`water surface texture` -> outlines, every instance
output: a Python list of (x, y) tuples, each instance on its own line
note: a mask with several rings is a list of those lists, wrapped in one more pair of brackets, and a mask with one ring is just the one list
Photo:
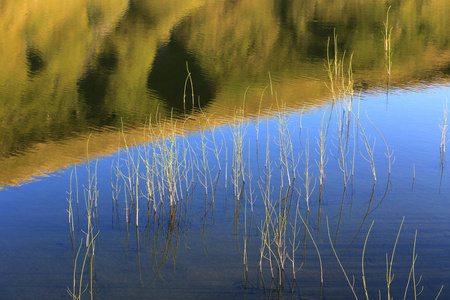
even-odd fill
[(346, 299), (374, 297), (412, 298), (422, 290), (421, 299), (449, 298), (450, 277), (450, 185), (448, 167), (447, 99), (450, 94), (450, 3), (441, 0), (367, 1), (286, 1), (282, 0), (216, 1), (89, 0), (72, 2), (52, 1), (3, 1), (0, 5), (0, 66), (0, 213), (0, 299), (35, 299), (80, 298), (114, 299), (245, 298)]

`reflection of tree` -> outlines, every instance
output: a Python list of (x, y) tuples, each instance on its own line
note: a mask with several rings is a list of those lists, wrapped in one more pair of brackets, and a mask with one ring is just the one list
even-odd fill
[[(87, 119), (91, 121), (96, 120), (95, 124), (108, 125), (116, 123), (114, 113), (110, 113), (106, 107), (109, 103), (105, 103), (108, 91), (109, 79), (112, 73), (117, 69), (118, 61), (118, 54), (113, 45), (108, 45), (96, 58), (94, 63), (88, 69), (78, 82), (78, 92), (85, 101), (87, 108)], [(107, 119), (114, 118), (111, 120)]]
[(28, 47), (26, 51), (26, 58), (28, 69), (28, 76), (33, 77), (37, 75), (42, 71), (45, 69), (46, 64), (42, 56), (42, 53), (37, 49), (32, 47)]
[[(196, 58), (189, 53), (181, 42), (172, 37), (168, 43), (159, 47), (147, 78), (147, 87), (157, 93), (169, 109), (172, 108), (181, 113), (185, 109), (189, 110), (196, 107), (206, 108), (207, 103), (215, 98), (215, 85), (208, 80), (196, 62)], [(191, 89), (191, 85), (187, 84), (187, 89), (183, 89), (187, 76), (186, 63), (188, 63), (193, 85), (193, 92)], [(191, 93), (193, 96), (193, 101), (185, 101), (185, 107), (183, 101), (185, 95), (190, 98)]]

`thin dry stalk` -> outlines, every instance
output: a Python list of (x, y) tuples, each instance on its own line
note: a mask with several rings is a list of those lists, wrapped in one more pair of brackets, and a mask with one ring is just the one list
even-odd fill
[(296, 176), (296, 171), (297, 163), (298, 159), (294, 158), (294, 154), (291, 136), (288, 126), (287, 121), (286, 107), (284, 103), (278, 106), (279, 111), (278, 122), (278, 134), (279, 138), (278, 141), (280, 149), (280, 162), (281, 180), (282, 182), (285, 175), (288, 182), (288, 187), (292, 186)]
[(395, 252), (398, 241), (401, 231), (404, 221), (405, 217), (403, 217), (394, 245), (390, 260), (388, 259), (388, 255), (386, 252), (386, 272), (387, 292), (387, 300), (391, 300), (392, 298), (390, 294), (390, 290), (391, 284), (394, 278), (394, 274), (392, 273), (392, 269)]
[(187, 76), (185, 82), (184, 88), (183, 99), (183, 105), (184, 113), (186, 113), (186, 93), (188, 85), (189, 82), (191, 90), (192, 109), (194, 109), (195, 100), (193, 82), (191, 73), (189, 70), (188, 63), (186, 60), (186, 64)]
[(73, 212), (72, 201), (73, 203), (72, 194), (72, 179), (74, 171), (72, 170), (70, 177), (70, 189), (68, 193), (69, 196), (68, 197), (66, 200), (68, 201), (69, 206), (68, 210), (66, 210), (68, 213), (68, 220), (69, 228), (71, 239), (73, 249), (74, 251), (74, 227)]
[(200, 147), (201, 153), (201, 157), (200, 161), (202, 168), (203, 169), (199, 170), (202, 175), (203, 180), (199, 180), (205, 189), (205, 196), (209, 195), (208, 194), (208, 188), (211, 184), (210, 185), (211, 181), (208, 175), (210, 175), (210, 171), (209, 162), (207, 158), (208, 150), (206, 136), (205, 132), (205, 128), (203, 128), (200, 132), (200, 139), (201, 143)]
[(361, 264), (362, 270), (362, 280), (365, 293), (366, 297), (367, 300), (369, 300), (369, 298), (367, 290), (365, 274), (364, 265), (364, 260), (366, 247), (369, 235), (374, 223), (374, 221), (373, 220), (366, 236), (363, 249), (362, 256)]
[(395, 157), (393, 157), (393, 155), (394, 151), (392, 149), (392, 152), (390, 151), (386, 141), (382, 133), (381, 132), (370, 119), (367, 114), (367, 112), (366, 111), (366, 116), (369, 121), (372, 125), (377, 131), (381, 137), (384, 143), (386, 148), (386, 152), (385, 154), (388, 159), (389, 175), (391, 174), (391, 167), (394, 163), (395, 161)]
[[(244, 102), (242, 108), (238, 109), (235, 109), (234, 117), (234, 121), (231, 128), (231, 132), (233, 137), (233, 148), (232, 171), (232, 181), (234, 188), (234, 195), (237, 202), (239, 202), (242, 192), (243, 185), (245, 182), (245, 169), (243, 156), (244, 136), (245, 138), (246, 129), (244, 125), (244, 117), (245, 95), (244, 97)], [(248, 90), (247, 87), (246, 94)]]
[(211, 125), (210, 121), (209, 121), (212, 116), (208, 117), (205, 116), (207, 124), (208, 124), (210, 132), (211, 140), (211, 141), (213, 145), (213, 151), (217, 161), (218, 169), (219, 167), (219, 172), (222, 170), (221, 165), (220, 158), (220, 154), (222, 150), (223, 146), (223, 143), (221, 147), (218, 147), (215, 136), (215, 127)]
[(391, 60), (392, 55), (391, 46), (391, 39), (392, 31), (393, 27), (389, 25), (389, 15), (391, 7), (390, 5), (387, 10), (386, 16), (386, 20), (384, 23), (384, 30), (383, 34), (384, 40), (385, 60), (386, 69), (388, 77), (390, 79), (392, 63)]
[(448, 113), (447, 102), (443, 104), (443, 115), (442, 124), (440, 125), (441, 133), (440, 153), (441, 161), (441, 165), (444, 165), (445, 154), (446, 148), (446, 144), (447, 142), (446, 137), (448, 129), (447, 118)]
[(297, 228), (298, 216), (299, 212), (300, 213), (299, 209), (300, 201), (300, 196), (297, 202), (296, 209), (296, 213), (294, 218), (294, 222), (291, 226), (292, 230), (292, 239), (290, 243), (292, 247), (292, 251), (291, 256), (287, 255), (287, 258), (291, 261), (292, 265), (293, 278), (296, 279), (296, 273), (301, 267), (301, 266), (297, 269), (296, 270), (295, 263), (295, 253), (298, 248), (299, 248), (301, 242), (297, 242), (296, 239), (300, 231), (301, 230)]
[(418, 295), (421, 294), (424, 288), (422, 287), (421, 291), (417, 294), (417, 288), (421, 281), (422, 277), (419, 278), (418, 282), (416, 282), (415, 275), (415, 264), (417, 260), (417, 255), (415, 252), (417, 236), (417, 229), (415, 232), (415, 236), (413, 250), (413, 255), (412, 264), (409, 275), (407, 284), (405, 290), (404, 296), (404, 300), (406, 299), (407, 295), (408, 288), (412, 277), (414, 299), (416, 300)]
[(327, 222), (328, 236), (329, 240), (333, 253), (336, 258), (341, 269), (346, 279), (348, 284), (350, 287), (355, 299), (359, 299), (358, 298), (354, 289), (354, 284), (351, 283), (344, 268), (343, 267), (337, 254), (332, 241), (329, 228), (328, 218), (327, 217)]
[(271, 201), (271, 182), (272, 170), (270, 158), (269, 154), (270, 146), (270, 137), (268, 127), (267, 128), (267, 137), (266, 152), (265, 169), (264, 173), (265, 177), (259, 185), (264, 206), (265, 217), (264, 221), (261, 222), (261, 226), (260, 230), (261, 234), (260, 261), (259, 265), (260, 267), (260, 271), (262, 274), (262, 264), (263, 258), (267, 259), (269, 262), (272, 278), (274, 278), (273, 268), (272, 261), (272, 251), (270, 250), (272, 246), (271, 230), (272, 226), (272, 221), (273, 207)]
[(265, 222), (266, 221), (261, 220), (261, 225), (258, 229), (261, 235), (261, 244), (259, 249), (260, 251), (260, 255), (259, 266), (260, 272), (262, 275), (262, 271), (263, 259), (267, 257), (265, 255), (267, 242), (267, 229), (266, 231), (267, 226)]
[(304, 160), (305, 165), (304, 178), (304, 182), (305, 196), (304, 196), (307, 206), (307, 212), (309, 213), (310, 209), (309, 204), (310, 197), (312, 194), (315, 188), (315, 182), (313, 187), (311, 189), (311, 181), (313, 176), (311, 174), (310, 176), (309, 155), (309, 133), (307, 133), (307, 138), (304, 149), (305, 161)]
[(260, 101), (258, 109), (257, 119), (256, 128), (256, 143), (258, 146), (259, 136), (259, 130), (261, 109), (263, 98), (265, 92), (268, 87), (267, 85), (263, 90), (261, 94)]
[(312, 235), (308, 225), (304, 220), (301, 215), (299, 208), (297, 208), (296, 215), (299, 215), (311, 240), (312, 241), (318, 255), (320, 267), (320, 274), (321, 286), (323, 286), (323, 270), (322, 261), (321, 257), (320, 252), (314, 238), (313, 239), (313, 235)]
[[(82, 295), (86, 292), (89, 287), (87, 283), (83, 290), (83, 277), (86, 264), (90, 254), (90, 250), (95, 240), (98, 236), (99, 232), (92, 238), (89, 245), (87, 249), (82, 263), (79, 277), (78, 282), (78, 293), (77, 290), (77, 271), (79, 254), (80, 254), (82, 246), (82, 240), (81, 240), (74, 262), (73, 278), (72, 283), (72, 291), (68, 286), (67, 290), (68, 294), (72, 297), (73, 300), (80, 300)], [(92, 284), (92, 269), (91, 271), (91, 289), (90, 293), (91, 295), (91, 299), (93, 299)]]
[[(374, 157), (375, 145), (376, 140), (374, 137), (373, 145), (371, 144), (370, 139), (370, 138), (366, 133), (363, 126), (361, 124), (359, 120), (360, 119), (356, 119), (360, 129), (361, 129), (362, 137), (361, 139), (363, 140), (366, 149), (367, 155), (367, 157), (360, 151), (362, 157), (371, 164), (371, 168), (374, 179), (374, 182), (378, 181), (377, 180), (375, 165)], [(392, 153), (388, 155), (389, 161), (390, 165), (390, 157)]]
[(328, 158), (326, 156), (326, 149), (327, 131), (324, 132), (324, 121), (325, 115), (325, 111), (322, 117), (321, 124), (321, 126), (319, 132), (319, 137), (317, 140), (317, 144), (319, 148), (320, 149), (315, 151), (319, 154), (319, 161), (315, 163), (318, 165), (319, 169), (319, 180), (320, 188), (322, 188), (325, 179), (325, 175), (324, 168), (328, 162)]

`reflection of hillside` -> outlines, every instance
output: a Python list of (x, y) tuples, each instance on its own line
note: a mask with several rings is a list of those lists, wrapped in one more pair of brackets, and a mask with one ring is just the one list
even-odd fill
[[(145, 143), (169, 136), (174, 132), (179, 135), (189, 134), (214, 127), (219, 127), (231, 124), (235, 115), (235, 106), (214, 106), (205, 112), (197, 111), (181, 121), (175, 117), (172, 119), (161, 116), (162, 120), (157, 124), (153, 123), (151, 132), (157, 135), (150, 137), (144, 133), (149, 131), (147, 125), (139, 124), (124, 128), (124, 135), (117, 130), (110, 128), (86, 134), (81, 134), (73, 138), (55, 141), (48, 141), (44, 143), (37, 143), (28, 151), (16, 156), (7, 157), (0, 160), (0, 186), (12, 186), (19, 185), (57, 171), (72, 164), (79, 164), (85, 162), (87, 145), (89, 140), (89, 157), (98, 157), (109, 156), (120, 147), (124, 147), (124, 138), (128, 145)], [(245, 107), (247, 120), (255, 119), (257, 114), (260, 101), (262, 101), (261, 118), (273, 118), (278, 111), (276, 99), (267, 92), (262, 95), (262, 90), (253, 89), (248, 92), (248, 101)], [(324, 104), (326, 100), (312, 98), (304, 102), (298, 103), (298, 107), (288, 107), (289, 111), (297, 108), (309, 110)], [(155, 120), (157, 116), (153, 115), (151, 119)]]
[[(73, 84), (80, 73), (84, 61), (89, 55), (90, 50), (119, 19), (126, 4), (123, 0), (117, 1), (97, 1), (98, 23), (89, 22), (88, 1), (65, 3), (58, 1), (5, 1), (6, 10), (2, 10), (0, 20), (0, 33), (2, 37), (2, 69), (0, 80), (3, 87), (0, 91), (2, 132), (0, 136), (2, 154), (25, 151), (33, 142), (48, 140), (50, 132), (54, 132), (56, 137), (63, 137), (79, 127), (84, 118), (83, 109), (73, 92)], [(77, 44), (83, 39), (85, 44)]]
[[(35, 144), (30, 150), (18, 156), (13, 156), (0, 160), (0, 186), (12, 186), (19, 185), (43, 176), (47, 173), (53, 173), (72, 164), (79, 164), (86, 161), (86, 147), (89, 139), (89, 156), (99, 158), (110, 155), (120, 147), (124, 147), (123, 141), (125, 136), (128, 145), (147, 143), (162, 138), (173, 133), (171, 126), (176, 126), (174, 130), (178, 135), (195, 134), (201, 130), (208, 130), (211, 126), (220, 131), (220, 127), (231, 124), (234, 120), (235, 112), (235, 106), (222, 106), (218, 103), (213, 103), (204, 113), (196, 113), (181, 121), (175, 118), (173, 122), (165, 118), (159, 124), (152, 124), (153, 132), (159, 135), (149, 137), (144, 133), (149, 131), (147, 127), (142, 124), (135, 124), (125, 129), (124, 136), (117, 130), (107, 129), (77, 136), (70, 139)], [(249, 89), (247, 95), (245, 109), (246, 121), (276, 117), (279, 111), (275, 97), (267, 90), (263, 93), (263, 89)], [(286, 112), (302, 110), (306, 113), (330, 102), (325, 98), (320, 99), (320, 93), (312, 94), (302, 102), (292, 103), (286, 103)], [(294, 80), (290, 83), (307, 89), (314, 87), (315, 83), (310, 81)], [(443, 80), (435, 84), (449, 85), (448, 81)], [(411, 87), (421, 88), (421, 83), (417, 83)], [(261, 112), (259, 115), (259, 106), (261, 102)], [(428, 81), (423, 87), (427, 87)], [(324, 86), (323, 81), (319, 84)], [(162, 127), (166, 131), (161, 131)]]
[(0, 135), (0, 152), (2, 156), (25, 151), (37, 142), (69, 137), (76, 132), (83, 132), (92, 126), (119, 125), (121, 117), (143, 119), (158, 106), (158, 99), (146, 90), (146, 76), (158, 46), (168, 38), (171, 29), (189, 10), (199, 6), (203, 1), (192, 1), (180, 4), (175, 0), (149, 4), (145, 1), (91, 1), (85, 0), (68, 4), (56, 1), (37, 2), (33, 1), (17, 2), (9, 1), (4, 3), (5, 10), (0, 13), (0, 34), (2, 38), (2, 46), (0, 82), (0, 112), (2, 131)]
[[(2, 1), (0, 15), (1, 54), (0, 91), (0, 151), (3, 165), (10, 165), (0, 182), (19, 181), (41, 170), (54, 170), (73, 161), (67, 157), (83, 156), (86, 133), (93, 127), (101, 131), (110, 126), (117, 127), (123, 121), (141, 122), (156, 111), (168, 114), (172, 106), (180, 111), (187, 61), (194, 80), (195, 101), (200, 100), (206, 113), (221, 116), (232, 116), (235, 106), (241, 103), (245, 90), (249, 87), (246, 101), (248, 114), (257, 112), (262, 90), (267, 85), (270, 72), (278, 98), (292, 108), (314, 107), (324, 102), (329, 95), (324, 67), (327, 39), (336, 28), (340, 49), (354, 54), (353, 61), (356, 85), (365, 89), (382, 89), (386, 82), (382, 31), (388, 5), (392, 5), (390, 21), (393, 27), (393, 70), (391, 81), (395, 87), (449, 75), (450, 62), (449, 1), (439, 0), (422, 1), (407, 0), (396, 3), (363, 0), (333, 1), (318, 0), (312, 1), (257, 0), (239, 1), (188, 1), (170, 0), (166, 1), (86, 0), (67, 3), (59, 1)], [(56, 159), (48, 169), (45, 160), (60, 155), (64, 158)], [(105, 131), (103, 142), (105, 152), (113, 149), (104, 141), (109, 133)], [(263, 109), (267, 110), (275, 103), (263, 102)], [(21, 166), (28, 171), (13, 171)], [(35, 165), (28, 170), (27, 164)], [(100, 144), (97, 154), (102, 152)]]

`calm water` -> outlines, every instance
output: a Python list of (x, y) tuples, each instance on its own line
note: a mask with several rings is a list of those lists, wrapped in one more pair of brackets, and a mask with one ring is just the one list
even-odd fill
[[(449, 4), (445, 1), (267, 1), (149, 1), (97, 1), (67, 2), (3, 1), (0, 15), (1, 53), (0, 96), (1, 111), (0, 154), (1, 268), (0, 299), (40, 299), (71, 298), (66, 289), (73, 290), (74, 266), (78, 293), (89, 216), (91, 211), (94, 240), (93, 293), (95, 299), (144, 298), (278, 298), (349, 299), (354, 296), (332, 251), (331, 240), (359, 298), (365, 298), (360, 263), (366, 236), (373, 221), (365, 252), (364, 266), (369, 297), (376, 298), (379, 290), (386, 299), (386, 254), (391, 257), (400, 224), (404, 221), (395, 252), (391, 293), (395, 300), (404, 297), (413, 260), (414, 237), (417, 229), (415, 276), (424, 290), (420, 299), (434, 299), (443, 285), (441, 299), (447, 299), (450, 280), (450, 223), (448, 153), (442, 158), (440, 147), (449, 86), (450, 59)], [(337, 34), (338, 58), (344, 57), (343, 76), (346, 88), (351, 53), (354, 94), (351, 107), (341, 93), (332, 94), (326, 66), (328, 37), (331, 56), (334, 60), (333, 32)], [(392, 73), (387, 75), (383, 35), (388, 6), (390, 10)], [(320, 185), (320, 134), (326, 134), (324, 178)], [(90, 265), (86, 265), (82, 284), (89, 287), (82, 298), (90, 298)], [(91, 195), (97, 206), (90, 209), (85, 206)], [(392, 156), (391, 174), (385, 141)], [(278, 272), (279, 261), (284, 259), (284, 272)], [(372, 175), (371, 150), (377, 179)], [(410, 281), (407, 298), (414, 297)], [(292, 256), (297, 270), (293, 279)], [(280, 215), (286, 207), (286, 223)], [(260, 274), (261, 246), (264, 255)], [(73, 210), (73, 223), (70, 218), (70, 202)], [(136, 207), (140, 224), (136, 228)], [(321, 286), (321, 260), (324, 280)], [(309, 235), (300, 215), (308, 225)]]

